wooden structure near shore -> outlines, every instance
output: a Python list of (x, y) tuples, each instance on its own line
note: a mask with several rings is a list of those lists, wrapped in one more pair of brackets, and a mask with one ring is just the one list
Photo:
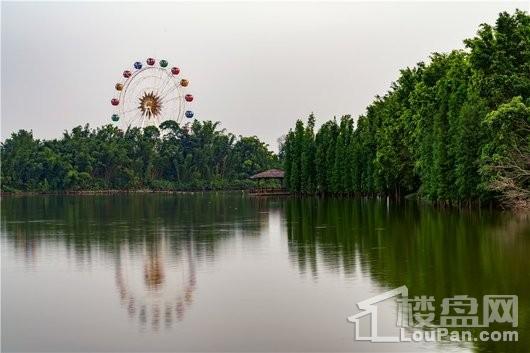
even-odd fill
[[(249, 194), (259, 196), (285, 195), (290, 195), (289, 191), (284, 187), (283, 188), (284, 171), (279, 169), (270, 169), (251, 176), (250, 179), (258, 181), (258, 187), (254, 189), (248, 190)], [(263, 180), (278, 180), (281, 186), (276, 188), (266, 187), (260, 187), (260, 182)]]

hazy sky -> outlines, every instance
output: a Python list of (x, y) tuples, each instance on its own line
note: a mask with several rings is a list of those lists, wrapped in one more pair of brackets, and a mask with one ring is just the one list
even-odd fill
[(113, 108), (109, 102), (115, 93), (114, 84), (120, 80), (122, 71), (132, 67), (133, 62), (151, 57), (167, 59), (171, 65), (180, 66), (183, 75), (191, 81), (188, 91), (196, 97), (192, 105), (198, 119), (221, 121), (223, 127), (237, 135), (258, 135), (276, 151), (276, 140), (293, 126), (296, 120), (315, 112), (318, 125), (334, 116), (362, 114), (375, 95), (385, 93), (401, 68), (426, 60), (431, 52), (463, 48), (462, 40), (474, 35), (479, 24), (484, 22), (493, 23), (500, 10), (528, 9), (528, 2), (446, 3), (364, 2), (229, 3), (215, 2), (146, 3), (62, 2), (51, 3), (1, 2), (1, 135), (3, 140), (17, 129), (31, 129), (38, 138), (60, 137), (64, 130), (87, 122), (94, 126), (109, 123)]

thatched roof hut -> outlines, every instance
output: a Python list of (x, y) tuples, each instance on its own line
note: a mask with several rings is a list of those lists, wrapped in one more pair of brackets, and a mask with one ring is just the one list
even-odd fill
[(261, 179), (283, 179), (284, 177), (285, 172), (283, 170), (277, 169), (270, 169), (251, 176), (250, 179), (260, 180)]

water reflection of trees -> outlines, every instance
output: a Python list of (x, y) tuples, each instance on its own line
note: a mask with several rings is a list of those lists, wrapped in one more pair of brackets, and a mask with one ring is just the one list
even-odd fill
[(355, 277), (358, 270), (387, 289), (405, 285), (409, 286), (409, 295), (433, 295), (439, 300), (459, 294), (464, 294), (481, 299), (484, 294), (515, 294), (519, 296), (519, 344), (484, 342), (477, 344), (477, 351), (528, 351), (530, 347), (530, 325), (526, 319), (530, 314), (530, 278), (527, 273), (530, 266), (530, 219), (491, 212), (459, 212), (438, 210), (409, 203), (398, 205), (388, 205), (384, 202), (337, 199), (289, 199), (286, 205), (286, 214), (290, 256), (302, 273), (308, 272), (316, 278), (321, 271), (341, 272), (346, 276)]
[(197, 246), (198, 256), (213, 256), (213, 249), (219, 240), (231, 235), (235, 229), (245, 229), (247, 235), (258, 234), (260, 227), (259, 211), (263, 206), (257, 201), (247, 200), (240, 194), (205, 193), (197, 198), (197, 194), (183, 194), (176, 197), (169, 195), (147, 195), (143, 194), (127, 196), (121, 195), (89, 196), (78, 197), (74, 196), (5, 197), (2, 201), (2, 229), (11, 241), (27, 243), (33, 241), (60, 242), (78, 255), (83, 256), (94, 246), (113, 253), (117, 245), (125, 241), (132, 249), (138, 244), (150, 240), (164, 228), (171, 232), (172, 240), (170, 245), (178, 248), (179, 240), (192, 234), (201, 237), (202, 241)]
[(90, 267), (104, 257), (114, 266), (116, 291), (126, 314), (149, 329), (172, 325), (185, 318), (200, 287), (196, 275), (199, 268), (215, 260), (217, 249), (237, 233), (247, 237), (258, 236), (267, 225), (269, 207), (285, 209), (289, 256), (299, 271), (318, 278), (324, 272), (340, 273), (350, 278), (365, 275), (384, 287), (391, 288), (406, 284), (411, 295), (434, 295), (437, 301), (460, 293), (479, 298), (486, 294), (515, 294), (519, 296), (519, 344), (484, 342), (476, 345), (478, 351), (530, 351), (528, 318), (530, 314), (530, 283), (528, 273), (530, 266), (530, 222), (526, 219), (491, 213), (440, 211), (407, 203), (395, 206), (386, 203), (340, 199), (290, 198), (283, 199), (247, 198), (240, 193), (207, 194), (152, 195), (4, 197), (1, 206), (2, 234), (6, 235), (7, 245), (27, 263), (39, 265), (39, 253), (43, 246), (60, 248), (81, 266)]
[(110, 260), (115, 272), (115, 283), (121, 304), (131, 318), (137, 320), (141, 326), (156, 330), (164, 323), (167, 328), (184, 318), (187, 310), (192, 305), (197, 287), (197, 268), (215, 260), (215, 248), (238, 232), (247, 236), (256, 236), (267, 221), (267, 217), (262, 211), (267, 208), (268, 201), (247, 198), (241, 193), (208, 193), (203, 194), (162, 195), (68, 196), (9, 197), (2, 199), (2, 231), (16, 255), (24, 258), (26, 263), (38, 266), (40, 249), (46, 247), (63, 248), (68, 259), (72, 258), (78, 265), (91, 268), (93, 262), (100, 262), (102, 256)]

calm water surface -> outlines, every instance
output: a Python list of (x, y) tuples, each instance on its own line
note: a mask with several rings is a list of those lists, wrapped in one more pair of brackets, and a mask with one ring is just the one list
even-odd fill
[[(439, 211), (410, 204), (388, 205), (384, 202), (342, 199), (292, 198), (251, 198), (240, 193), (206, 193), (181, 195), (53, 196), (4, 197), (1, 206), (2, 285), (1, 292), (2, 351), (410, 351), (443, 351), (530, 352), (530, 220), (494, 212), (469, 212)], [(353, 341), (353, 325), (345, 319), (360, 311), (355, 303), (402, 285), (409, 286), (409, 296), (424, 295), (435, 296), (438, 307), (444, 297), (464, 294), (481, 299), (484, 294), (515, 294), (519, 296), (519, 343), (373, 343)], [(396, 302), (380, 303), (380, 331), (395, 330)]]

